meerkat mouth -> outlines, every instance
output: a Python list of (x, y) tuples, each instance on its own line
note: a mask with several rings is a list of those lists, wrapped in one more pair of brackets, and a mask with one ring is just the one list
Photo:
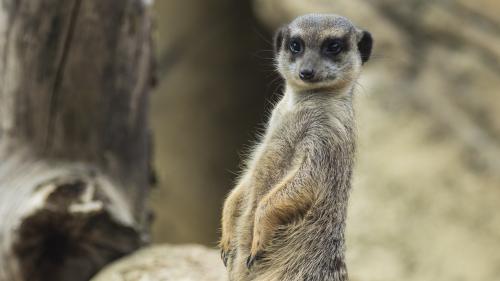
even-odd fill
[(309, 87), (323, 87), (334, 86), (335, 82), (336, 84), (337, 77), (329, 77), (327, 78), (319, 77), (317, 78), (316, 78), (308, 80), (304, 80), (300, 79), (298, 82), (299, 85)]

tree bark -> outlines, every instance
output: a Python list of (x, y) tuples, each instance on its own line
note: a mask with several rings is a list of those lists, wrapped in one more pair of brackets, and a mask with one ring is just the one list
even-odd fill
[(151, 23), (146, 0), (51, 0), (29, 1), (3, 0), (0, 4), (0, 275), (0, 281), (86, 280), (107, 263), (137, 248), (148, 239), (148, 210), (146, 204), (150, 171), (150, 146), (147, 113), (148, 94), (153, 82), (150, 30)]

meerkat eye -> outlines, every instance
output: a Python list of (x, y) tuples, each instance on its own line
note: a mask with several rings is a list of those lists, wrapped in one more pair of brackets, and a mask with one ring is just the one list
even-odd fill
[(300, 41), (301, 40), (296, 39), (292, 39), (290, 42), (289, 47), (290, 51), (294, 54), (297, 54), (301, 52), (302, 50), (302, 45)]
[(326, 44), (325, 50), (324, 50), (326, 54), (331, 55), (336, 55), (340, 53), (343, 50), (344, 46), (343, 42), (341, 40), (335, 39)]

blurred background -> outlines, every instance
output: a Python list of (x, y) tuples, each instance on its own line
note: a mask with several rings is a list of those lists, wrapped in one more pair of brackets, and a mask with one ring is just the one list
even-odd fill
[(276, 28), (299, 15), (310, 12), (337, 13), (348, 17), (360, 27), (371, 32), (376, 42), (372, 59), (367, 63), (356, 91), (356, 103), (359, 138), (359, 150), (347, 224), (348, 262), (351, 279), (355, 281), (471, 280), (500, 281), (500, 85), (500, 2), (493, 0), (460, 0), (452, 1), (410, 0), (406, 1), (384, 0), (197, 0), (167, 1), (159, 0), (154, 3), (159, 77), (151, 108), (158, 186), (150, 198), (156, 214), (153, 232), (154, 242), (199, 243), (214, 247), (219, 236), (219, 219), (224, 198), (233, 185), (242, 158), (255, 141), (272, 103), (280, 96), (281, 82), (273, 70), (272, 35)]

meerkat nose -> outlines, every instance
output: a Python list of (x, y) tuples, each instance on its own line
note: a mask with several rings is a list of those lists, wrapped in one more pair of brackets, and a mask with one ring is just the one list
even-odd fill
[(307, 69), (301, 69), (299, 73), (299, 77), (303, 80), (305, 81), (309, 80), (313, 78), (315, 73), (313, 69), (305, 68)]

